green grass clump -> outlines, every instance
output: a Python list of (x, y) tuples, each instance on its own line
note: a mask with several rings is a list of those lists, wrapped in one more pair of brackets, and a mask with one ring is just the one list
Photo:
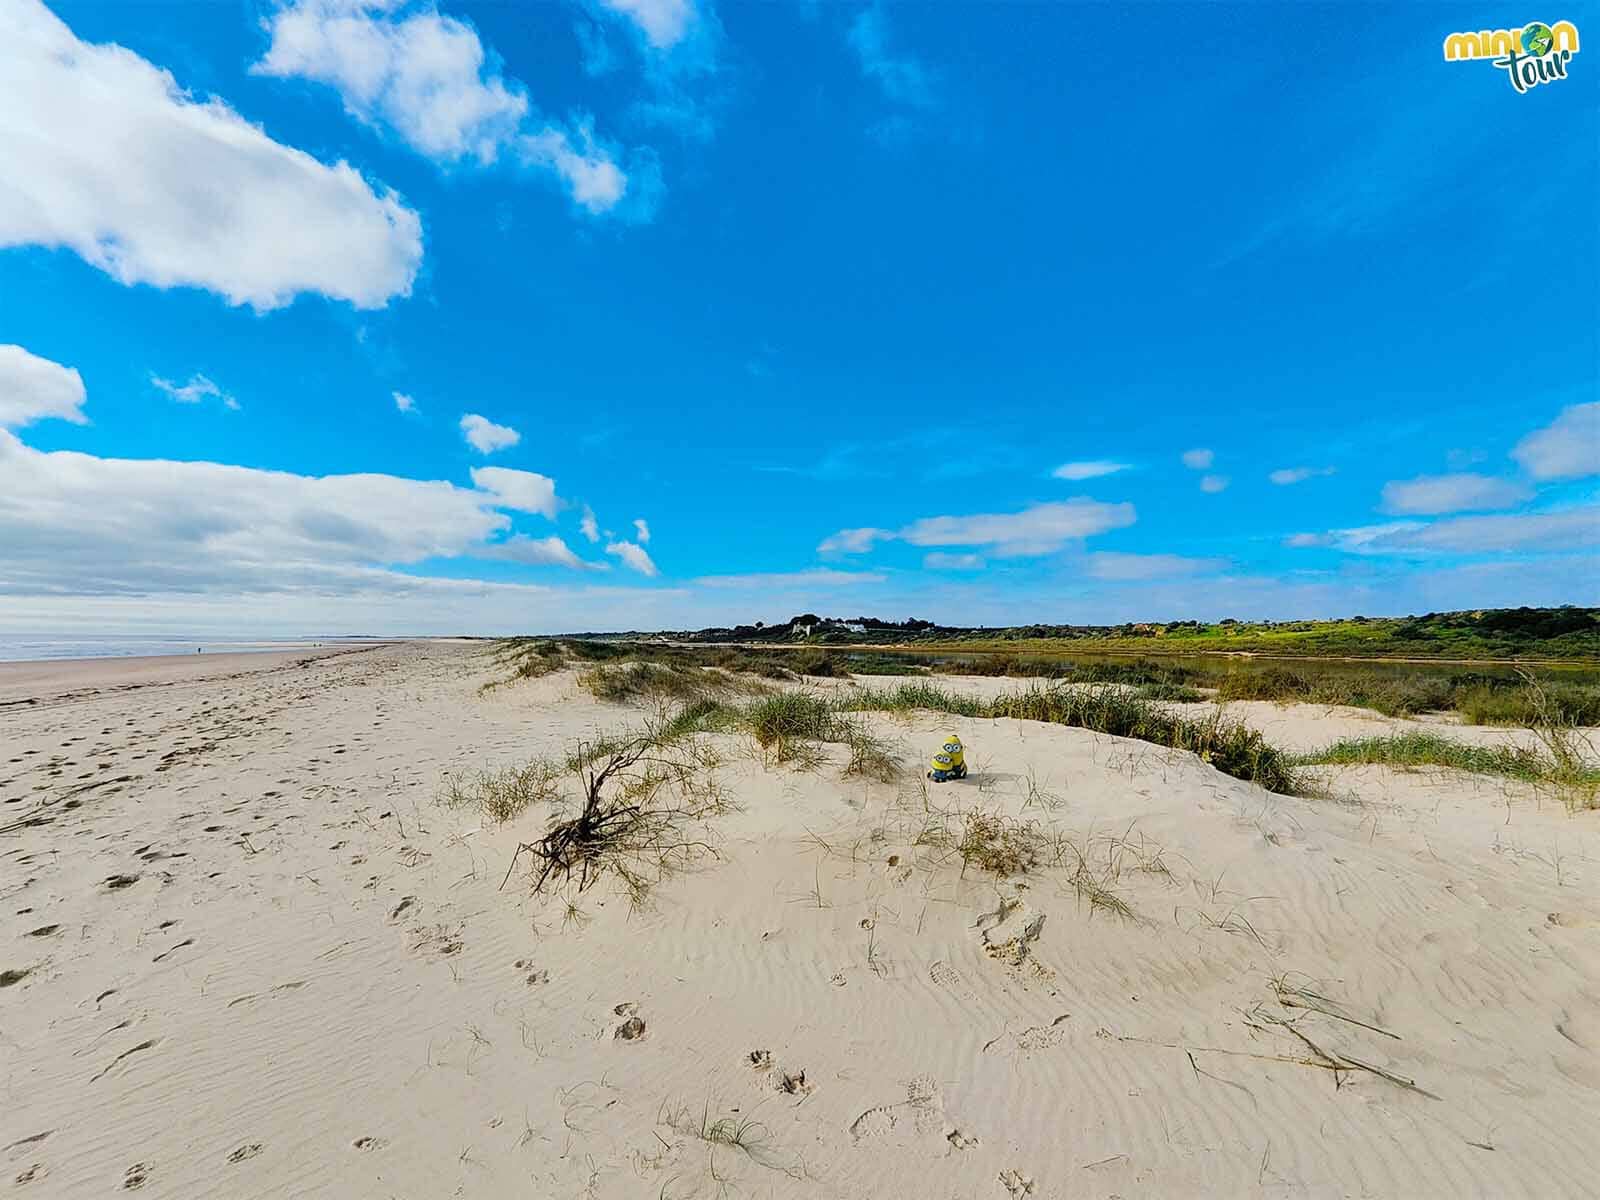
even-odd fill
[(885, 691), (862, 690), (844, 702), (853, 710), (905, 711), (923, 709), (976, 718), (1005, 718), (1042, 721), (1135, 739), (1194, 753), (1223, 773), (1258, 784), (1272, 791), (1293, 794), (1301, 788), (1289, 756), (1267, 743), (1259, 733), (1216, 713), (1200, 720), (1177, 716), (1129, 688), (1117, 686), (1070, 687), (1057, 684), (1039, 685), (986, 702), (953, 694), (928, 683), (910, 683)]
[(908, 712), (919, 708), (969, 717), (984, 716), (984, 704), (975, 698), (957, 695), (929, 682), (910, 682), (885, 690), (865, 689), (843, 700), (843, 705), (850, 711), (875, 711)]
[(562, 769), (540, 759), (523, 766), (473, 772), (458, 772), (446, 776), (441, 787), (440, 802), (446, 807), (455, 809), (477, 807), (485, 819), (498, 825), (513, 820), (534, 804), (551, 802), (559, 797), (558, 779)]
[(659, 703), (665, 701), (691, 702), (733, 691), (733, 684), (726, 675), (693, 667), (646, 662), (595, 666), (579, 675), (579, 683), (598, 699), (606, 702), (623, 704), (647, 700)]
[(1557, 731), (1546, 740), (1544, 749), (1510, 746), (1476, 746), (1428, 732), (1341, 740), (1316, 752), (1298, 757), (1298, 762), (1307, 765), (1381, 765), (1402, 768), (1436, 767), (1516, 780), (1554, 789), (1573, 810), (1594, 807), (1600, 791), (1600, 768), (1578, 756), (1569, 739)]
[(1572, 726), (1600, 726), (1600, 689), (1575, 685), (1551, 685), (1536, 689), (1525, 685), (1513, 687), (1478, 684), (1461, 689), (1455, 707), (1467, 722), (1476, 725), (1500, 725), (1532, 728), (1538, 725), (1545, 710), (1551, 712), (1561, 723)]
[(1471, 745), (1432, 733), (1414, 732), (1399, 735), (1344, 739), (1320, 750), (1300, 757), (1299, 761), (1307, 765), (1383, 765), (1401, 767), (1433, 766), (1536, 782), (1545, 778), (1549, 766), (1543, 756), (1528, 748), (1505, 746), (1488, 747)]
[(1153, 683), (1140, 686), (1137, 693), (1145, 699), (1179, 703), (1192, 703), (1205, 701), (1205, 694), (1196, 688), (1180, 683)]
[(786, 743), (800, 740), (822, 742), (835, 741), (838, 714), (835, 706), (826, 699), (801, 692), (787, 692), (757, 700), (743, 711), (743, 717), (747, 728), (763, 748), (781, 748)]

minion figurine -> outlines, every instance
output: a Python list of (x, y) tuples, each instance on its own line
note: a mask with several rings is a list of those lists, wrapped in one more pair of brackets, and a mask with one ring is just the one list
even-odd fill
[(967, 770), (964, 760), (964, 750), (959, 738), (955, 733), (950, 733), (941, 747), (932, 757), (927, 777), (934, 782), (941, 783), (966, 777)]

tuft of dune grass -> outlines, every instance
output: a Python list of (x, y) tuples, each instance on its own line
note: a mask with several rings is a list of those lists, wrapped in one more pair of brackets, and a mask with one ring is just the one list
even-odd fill
[(911, 683), (885, 691), (862, 690), (845, 702), (853, 709), (892, 711), (925, 709), (969, 717), (1034, 720), (1131, 738), (1193, 753), (1222, 772), (1280, 793), (1296, 794), (1302, 787), (1290, 758), (1255, 731), (1216, 712), (1204, 718), (1180, 717), (1136, 692), (1117, 685), (1070, 687), (1057, 684), (1035, 686), (985, 702), (952, 694), (928, 683)]
[(1434, 733), (1418, 732), (1397, 735), (1344, 739), (1313, 753), (1297, 758), (1302, 765), (1382, 765), (1400, 768), (1442, 768), (1521, 781), (1555, 790), (1574, 809), (1593, 807), (1600, 790), (1600, 769), (1578, 758), (1526, 747), (1469, 745)]

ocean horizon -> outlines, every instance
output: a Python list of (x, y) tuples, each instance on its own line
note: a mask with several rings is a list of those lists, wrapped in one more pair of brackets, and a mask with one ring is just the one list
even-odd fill
[(353, 636), (270, 638), (159, 635), (79, 634), (50, 634), (28, 635), (0, 634), (0, 663), (109, 658), (169, 656), (204, 654), (264, 652), (325, 647), (330, 645), (359, 643), (381, 639)]

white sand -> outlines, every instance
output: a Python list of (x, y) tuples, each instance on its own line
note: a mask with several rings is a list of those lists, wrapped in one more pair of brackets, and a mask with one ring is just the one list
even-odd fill
[[(664, 884), (641, 913), (601, 883), (565, 921), (561, 903), (531, 898), (521, 876), (497, 891), (516, 841), (541, 833), (549, 813), (535, 809), (501, 830), (435, 803), (444, 772), (521, 760), (639, 716), (593, 702), (566, 673), (479, 696), (489, 664), (475, 647), (416, 645), (93, 693), (92, 671), (0, 713), (0, 969), (29, 972), (0, 991), (0, 1188), (20, 1195), (213, 1197), (382, 1196), (986, 1198), (1112, 1196), (1593, 1196), (1600, 1150), (1600, 820), (1484, 779), (1361, 768), (1327, 773), (1345, 802), (1280, 798), (1148, 745), (1032, 723), (872, 717), (913, 768), (898, 786), (841, 779), (841, 756), (809, 775), (765, 768), (728, 736), (722, 777), (744, 809), (714, 823), (720, 858)], [(927, 821), (915, 766), (947, 727), (967, 741), (973, 777), (928, 791), (933, 805), (1022, 812), (1031, 777), (1061, 804), (1026, 811), (1075, 840), (1137, 920), (1090, 908), (1056, 868), (998, 881), (912, 840)], [(1343, 734), (1348, 710), (1247, 708), (1287, 744), (1313, 745)], [(1414, 1091), (1371, 1073), (1305, 1066), (1312, 1050), (1273, 1019), (1292, 1021), (1318, 1047), (1416, 1082)], [(699, 1123), (733, 1115), (753, 1122), (750, 1151), (701, 1140)], [(1281, 1004), (1274, 979), (1317, 993), (1348, 1020)], [(613, 1036), (636, 1013), (643, 1038)]]

